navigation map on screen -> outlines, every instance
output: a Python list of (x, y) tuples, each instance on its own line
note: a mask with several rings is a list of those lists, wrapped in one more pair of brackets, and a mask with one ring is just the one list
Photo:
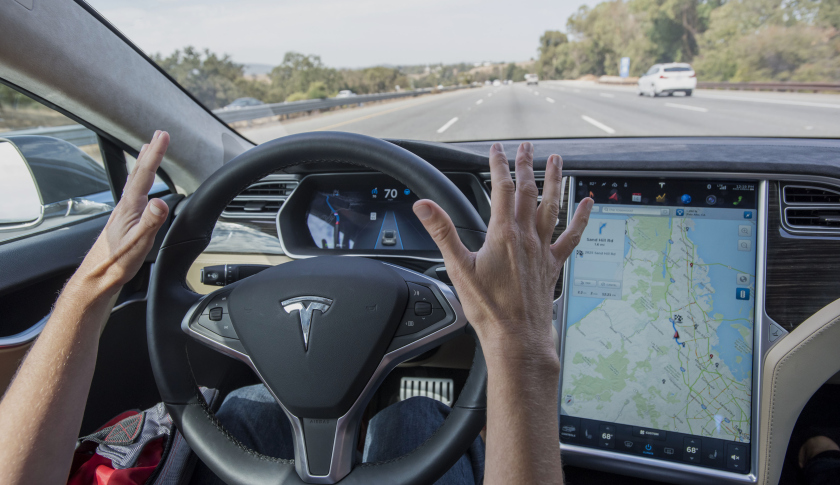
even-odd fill
[(577, 179), (575, 202), (592, 195), (596, 203), (581, 242), (570, 259), (561, 406), (564, 415), (746, 443), (750, 442), (754, 301), (756, 262), (756, 184), (643, 179), (627, 183), (598, 178)]

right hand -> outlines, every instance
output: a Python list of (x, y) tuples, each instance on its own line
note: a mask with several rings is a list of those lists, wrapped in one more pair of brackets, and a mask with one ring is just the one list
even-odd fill
[(432, 200), (421, 200), (415, 203), (414, 211), (441, 250), (448, 274), (456, 289), (468, 320), (476, 330), (489, 364), (494, 360), (546, 358), (554, 365), (559, 364), (551, 335), (552, 308), (554, 289), (564, 263), (579, 242), (588, 221), (593, 202), (590, 198), (582, 200), (570, 224), (553, 244), (551, 239), (559, 212), (562, 176), (562, 159), (557, 155), (550, 156), (546, 168), (542, 202), (537, 206), (538, 191), (533, 172), (533, 144), (526, 142), (519, 146), (515, 162), (516, 180), (514, 184), (502, 145), (495, 142), (490, 151), (492, 194), (491, 218), (485, 242), (478, 252), (471, 252), (463, 245), (449, 216)]

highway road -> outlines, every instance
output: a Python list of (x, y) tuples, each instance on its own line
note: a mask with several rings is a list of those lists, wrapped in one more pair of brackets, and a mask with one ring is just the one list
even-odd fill
[(635, 87), (611, 86), (579, 81), (543, 81), (538, 86), (514, 85), (477, 88), (324, 113), (281, 123), (277, 122), (240, 130), (247, 137), (259, 143), (288, 134), (319, 130), (347, 131), (379, 137), (447, 141), (582, 137), (663, 136), (761, 136), (784, 137), (840, 137), (840, 94), (819, 94), (696, 90), (691, 98), (680, 95), (654, 98), (637, 96)]

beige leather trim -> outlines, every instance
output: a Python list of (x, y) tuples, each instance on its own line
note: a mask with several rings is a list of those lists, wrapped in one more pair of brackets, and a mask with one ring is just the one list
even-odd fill
[(187, 275), (187, 284), (194, 291), (200, 294), (208, 294), (220, 287), (204, 285), (200, 281), (200, 271), (203, 267), (207, 266), (227, 264), (257, 264), (276, 265), (292, 261), (292, 259), (284, 255), (247, 254), (231, 253), (202, 253), (193, 263), (190, 268)]
[(817, 389), (840, 370), (840, 299), (822, 309), (800, 325), (767, 352), (762, 379), (763, 390), (761, 404), (759, 477), (762, 484), (776, 485), (779, 481), (786, 451), (792, 431), (801, 411)]

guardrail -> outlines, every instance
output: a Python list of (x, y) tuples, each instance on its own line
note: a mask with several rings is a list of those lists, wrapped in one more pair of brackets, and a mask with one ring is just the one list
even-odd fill
[[(326, 109), (343, 106), (401, 98), (414, 97), (435, 92), (431, 87), (417, 90), (375, 94), (359, 95), (342, 98), (331, 98), (317, 99), (261, 105), (229, 110), (221, 109), (213, 111), (217, 116), (227, 123), (246, 121), (274, 116)], [(470, 86), (452, 86), (440, 89), (436, 91), (450, 91), (467, 88)]]
[[(428, 94), (438, 91), (451, 91), (469, 88), (474, 86), (451, 86), (440, 89), (426, 88), (416, 90), (351, 96), (343, 98), (331, 98), (317, 99), (261, 105), (229, 110), (219, 109), (212, 111), (216, 116), (226, 123), (230, 123), (271, 117), (281, 115), (298, 113), (393, 99), (412, 97)], [(69, 142), (77, 146), (92, 145), (98, 143), (96, 133), (81, 125), (70, 125), (54, 127), (44, 127), (4, 132), (0, 132), (0, 137), (19, 135), (38, 135), (55, 137)]]
[(809, 91), (813, 92), (830, 91), (835, 92), (840, 90), (840, 83), (806, 82), (697, 82), (697, 88), (704, 89), (750, 90), (781, 91)]

